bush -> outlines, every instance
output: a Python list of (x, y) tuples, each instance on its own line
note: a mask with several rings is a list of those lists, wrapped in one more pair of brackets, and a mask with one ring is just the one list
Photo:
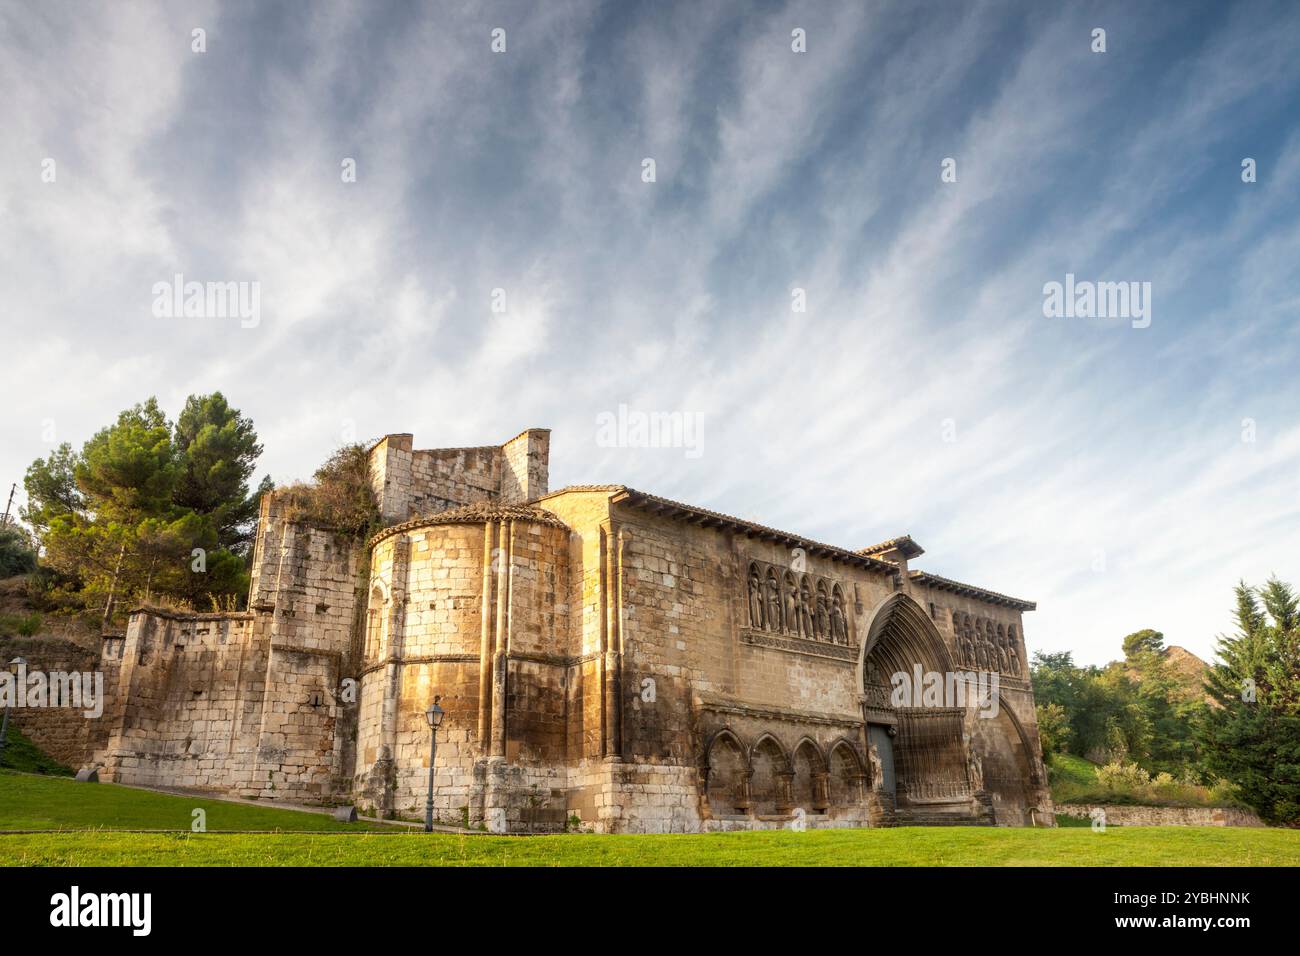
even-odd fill
[(293, 520), (302, 520), (318, 527), (357, 537), (364, 537), (380, 528), (380, 517), (377, 503), (369, 478), (367, 446), (360, 444), (350, 444), (339, 449), (315, 472), (312, 484), (297, 484), (281, 491), (289, 497), (288, 517)]
[(29, 605), (43, 612), (72, 612), (85, 610), (86, 602), (80, 591), (82, 583), (75, 578), (64, 574), (46, 565), (42, 565), (26, 578), (26, 597)]
[(1102, 786), (1119, 794), (1134, 794), (1149, 790), (1151, 783), (1150, 775), (1144, 769), (1132, 763), (1111, 762), (1097, 770), (1097, 780)]
[(37, 554), (27, 534), (22, 528), (11, 526), (0, 529), (0, 579), (22, 574), (29, 574), (37, 569)]
[(15, 635), (26, 637), (31, 637), (40, 631), (42, 616), (38, 612), (25, 615), (15, 614), (0, 614), (0, 634), (11, 637)]
[(1095, 787), (1082, 787), (1072, 791), (1062, 802), (1085, 802), (1162, 806), (1191, 806), (1196, 807), (1241, 806), (1240, 798), (1231, 784), (1220, 780), (1211, 787), (1202, 786), (1190, 771), (1186, 771), (1178, 778), (1167, 772), (1158, 773), (1153, 777), (1143, 768), (1133, 763), (1113, 762), (1097, 769)]

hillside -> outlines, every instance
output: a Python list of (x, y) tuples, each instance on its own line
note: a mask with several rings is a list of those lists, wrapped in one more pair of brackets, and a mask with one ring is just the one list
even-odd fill
[[(1200, 697), (1211, 703), (1211, 698), (1205, 693), (1203, 685), (1209, 670), (1209, 664), (1181, 646), (1171, 645), (1163, 649), (1162, 657), (1172, 675), (1183, 689), (1185, 695), (1188, 699)], [(1125, 668), (1124, 672), (1128, 678), (1136, 683), (1141, 683), (1141, 674), (1131, 666)]]

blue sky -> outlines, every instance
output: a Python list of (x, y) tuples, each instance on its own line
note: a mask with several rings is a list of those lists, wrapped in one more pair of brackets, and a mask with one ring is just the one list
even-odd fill
[[(1290, 3), (561, 3), (15, 4), (0, 5), (0, 331), (7, 343), (0, 465), (6, 485), (59, 440), (79, 444), (122, 408), (153, 394), (175, 415), (187, 394), (219, 389), (256, 422), (266, 448), (262, 467), (279, 482), (305, 477), (342, 440), (410, 430), (420, 447), (497, 443), (532, 425), (553, 428), (552, 485), (616, 481), (854, 548), (908, 531), (928, 550), (916, 566), (1040, 602), (1025, 624), (1031, 650), (1072, 650), (1084, 662), (1117, 657), (1122, 635), (1146, 626), (1205, 657), (1229, 622), (1232, 584), (1276, 574), (1299, 583), (1300, 435), (1296, 337), (1300, 240), (1300, 7)], [(1082, 280), (1151, 282), (1151, 323), (1043, 316), (1043, 286), (1070, 273)], [(261, 320), (155, 317), (152, 287), (178, 273), (191, 280), (259, 282)], [(602, 447), (596, 420), (620, 407), (696, 415), (699, 450)], [(1257, 182), (1241, 182), (1245, 157), (1257, 161)], [(791, 51), (793, 29), (806, 30), (807, 52)], [(492, 29), (505, 29), (506, 52), (491, 51)], [(356, 160), (357, 182), (342, 182), (343, 159)], [(506, 290), (506, 312), (492, 312), (492, 289)], [(956, 160), (956, 182), (940, 181), (944, 159)], [(794, 288), (806, 290), (807, 311), (791, 311)], [(192, 51), (193, 29), (206, 30), (206, 53)], [(1106, 30), (1106, 52), (1092, 52), (1093, 29)], [(644, 158), (655, 159), (656, 182), (642, 182)]]

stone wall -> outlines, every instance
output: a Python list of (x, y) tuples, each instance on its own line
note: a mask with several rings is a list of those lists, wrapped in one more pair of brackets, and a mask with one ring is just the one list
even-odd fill
[(397, 523), (418, 515), (431, 515), (463, 505), (482, 502), (519, 503), (546, 494), (549, 459), (549, 429), (529, 429), (500, 446), (416, 450), (410, 433), (385, 436), (369, 450), (371, 481), (384, 520)]
[[(11, 709), (10, 719), (36, 746), (61, 764), (75, 770), (81, 767), (97, 736), (106, 726), (102, 718), (87, 717), (84, 709), (43, 706)], [(41, 671), (47, 675), (54, 673), (104, 673), (105, 698), (116, 675), (116, 662), (111, 660), (103, 668), (96, 653), (73, 641), (55, 637), (0, 640), (0, 661), (5, 663), (19, 656), (27, 661), (27, 672)]]
[(1094, 810), (1104, 810), (1106, 824), (1137, 826), (1217, 826), (1264, 827), (1264, 823), (1251, 811), (1234, 807), (1160, 807), (1120, 805), (1074, 804), (1057, 804), (1056, 811), (1067, 816), (1090, 819)]
[(347, 797), (352, 775), (353, 734), (337, 732), (355, 722), (355, 707), (344, 694), (344, 678), (354, 676), (359, 656), (356, 635), (359, 552), (348, 538), (288, 518), (286, 497), (273, 493), (263, 498), (251, 577), (249, 612), (196, 615), (144, 609), (132, 613), (124, 640), (107, 641), (101, 664), (115, 669), (110, 709), (105, 713), (106, 732), (90, 749), (103, 779), (132, 784), (181, 787), (324, 802)]

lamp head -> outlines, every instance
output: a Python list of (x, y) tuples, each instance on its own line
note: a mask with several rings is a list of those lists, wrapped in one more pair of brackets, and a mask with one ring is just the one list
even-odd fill
[(433, 702), (425, 713), (426, 718), (431, 729), (436, 730), (441, 723), (445, 712), (438, 703), (441, 699), (441, 695), (436, 695)]

